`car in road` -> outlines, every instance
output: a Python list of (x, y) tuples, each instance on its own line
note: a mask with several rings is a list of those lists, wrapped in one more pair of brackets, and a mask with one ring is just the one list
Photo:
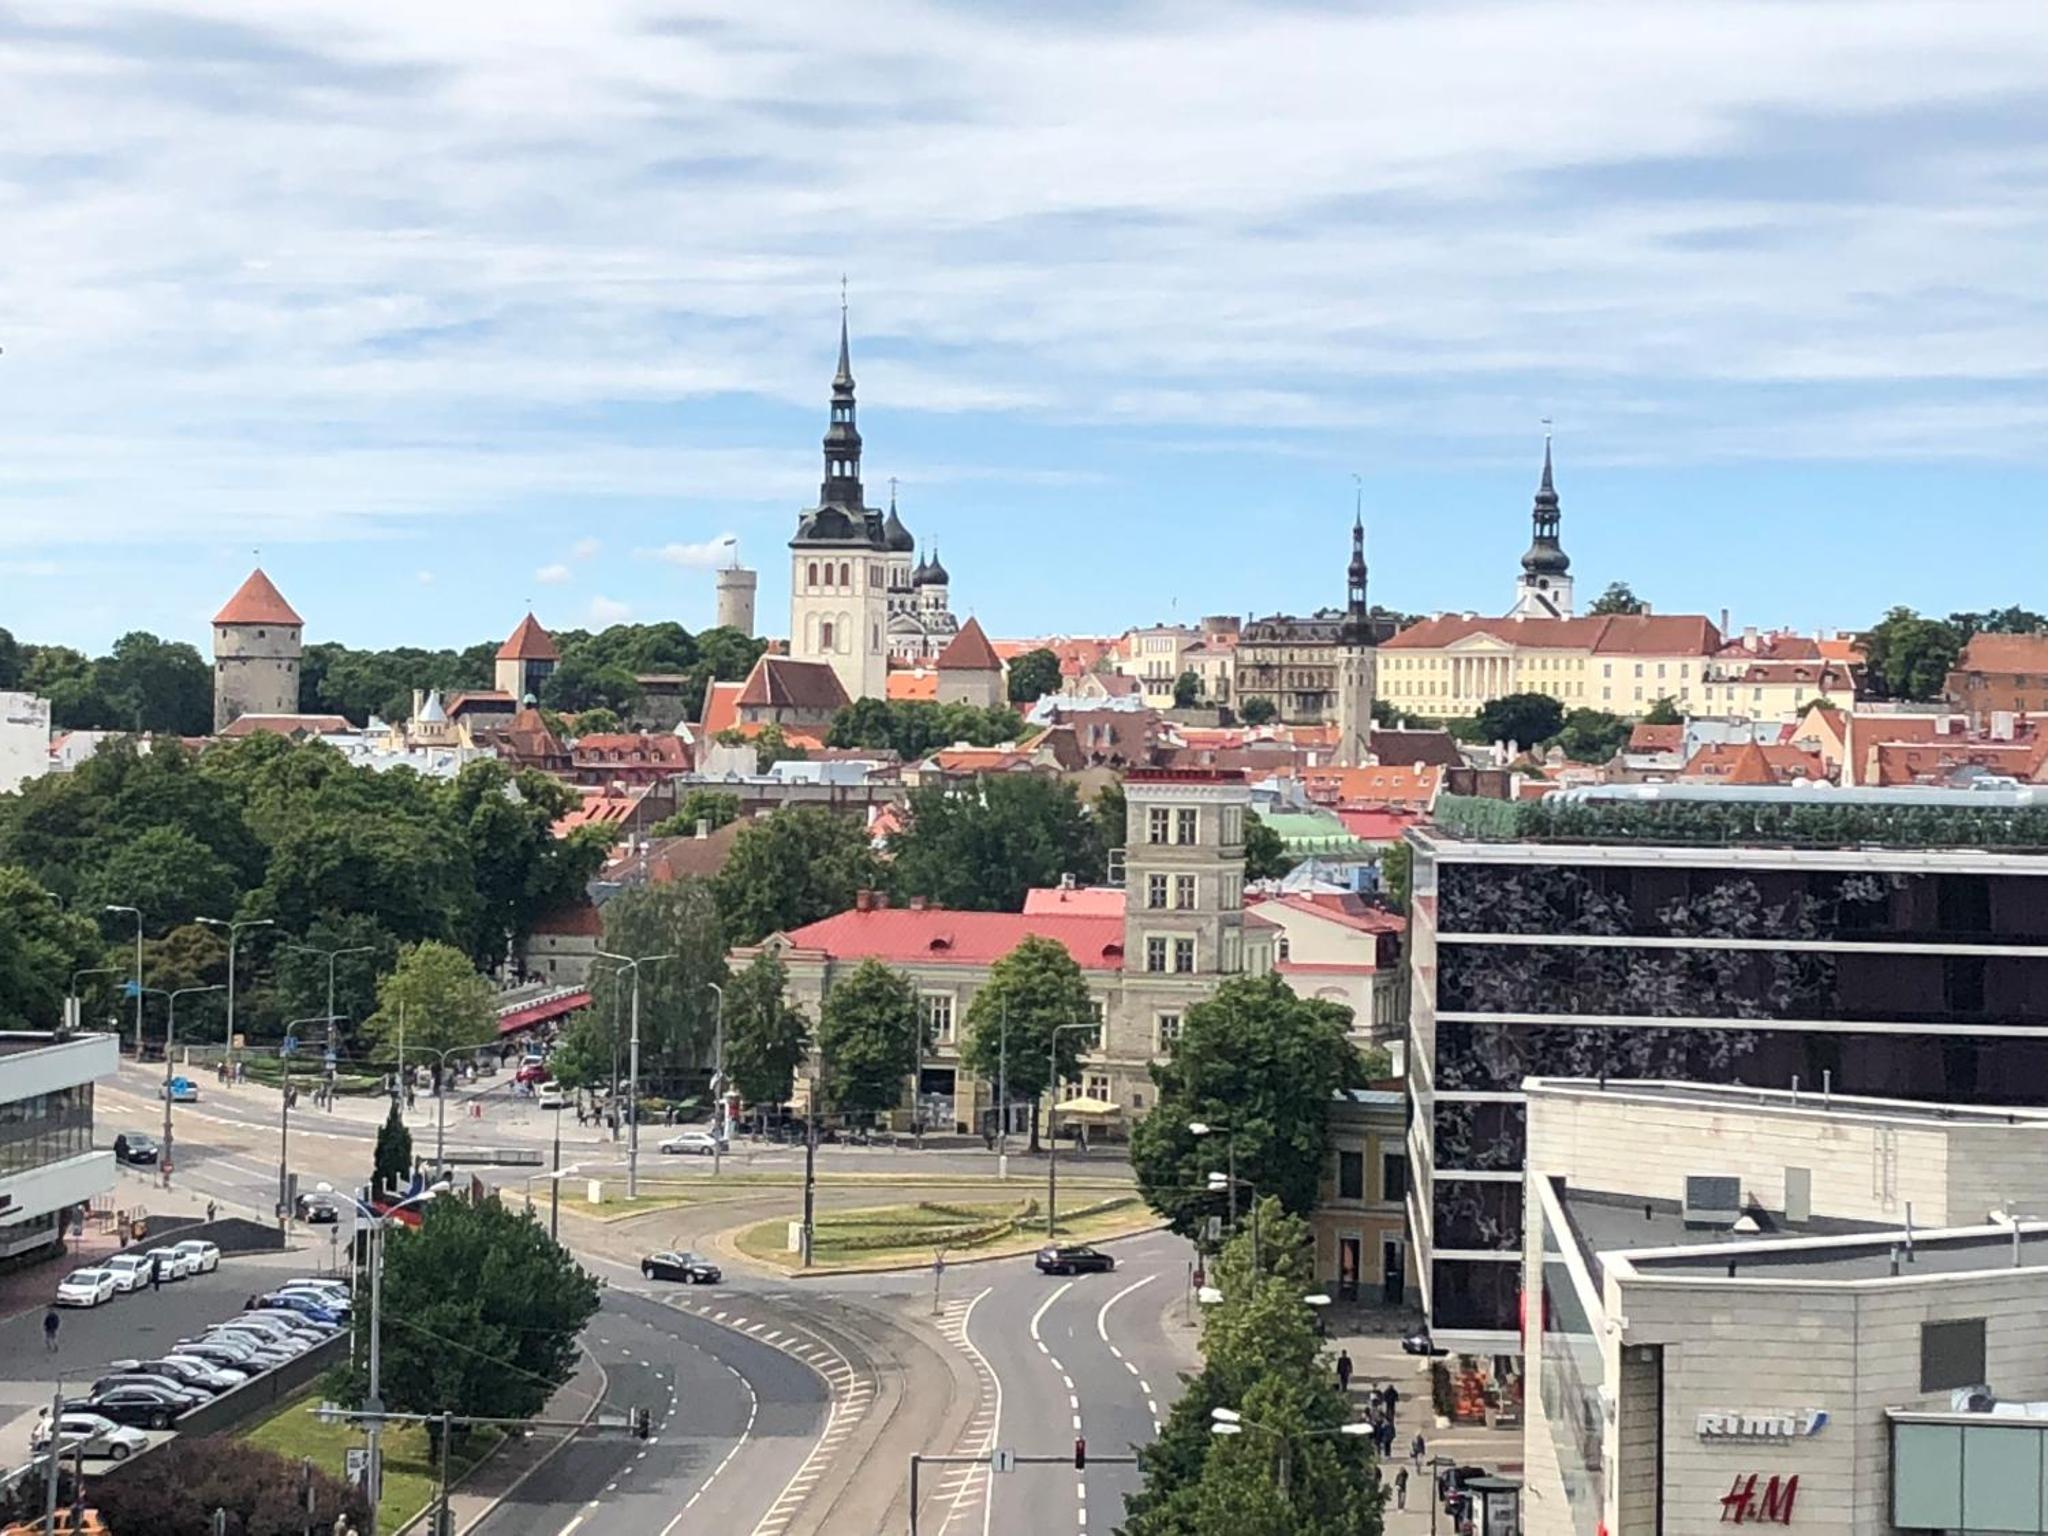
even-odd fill
[(169, 1081), (159, 1086), (158, 1096), (170, 1100), (175, 1103), (199, 1103), (200, 1097), (198, 1085), (193, 1080), (181, 1075), (171, 1077)]
[(248, 1372), (211, 1365), (199, 1360), (175, 1355), (167, 1355), (149, 1360), (118, 1360), (111, 1363), (109, 1371), (119, 1373), (138, 1373), (159, 1376), (216, 1394), (239, 1385), (248, 1378)]
[(145, 1133), (135, 1132), (124, 1132), (116, 1135), (113, 1147), (117, 1162), (126, 1165), (154, 1165), (159, 1161), (160, 1149), (154, 1138)]
[(112, 1272), (103, 1268), (87, 1268), (71, 1272), (58, 1285), (54, 1302), (60, 1306), (93, 1307), (114, 1299), (119, 1289), (117, 1280)]
[(522, 1084), (543, 1082), (547, 1079), (548, 1069), (544, 1060), (529, 1058), (522, 1063), (515, 1073), (514, 1082)]
[[(84, 1457), (121, 1461), (149, 1446), (148, 1436), (141, 1432), (93, 1412), (67, 1411), (56, 1422), (56, 1433), (63, 1452), (68, 1455), (82, 1452)], [(29, 1433), (31, 1450), (39, 1453), (49, 1444), (52, 1435), (51, 1422), (46, 1408)]]
[(124, 1426), (162, 1430), (172, 1428), (190, 1405), (184, 1394), (138, 1382), (112, 1386), (106, 1392), (97, 1392), (83, 1403), (84, 1408)]
[(123, 1294), (148, 1288), (151, 1275), (151, 1263), (145, 1254), (137, 1253), (112, 1254), (101, 1266), (114, 1276), (117, 1290)]
[(1073, 1275), (1086, 1272), (1109, 1272), (1115, 1270), (1114, 1256), (1087, 1245), (1050, 1245), (1039, 1250), (1036, 1256), (1036, 1267), (1043, 1273), (1057, 1275)]
[(543, 1111), (561, 1111), (567, 1109), (569, 1105), (568, 1095), (560, 1085), (552, 1082), (544, 1082), (539, 1089), (538, 1098), (538, 1108)]
[(197, 1272), (195, 1259), (174, 1247), (166, 1245), (149, 1249), (144, 1256), (158, 1265), (162, 1281), (167, 1283), (187, 1278)]
[(659, 1150), (665, 1154), (689, 1154), (710, 1156), (718, 1150), (718, 1141), (712, 1133), (701, 1131), (685, 1131), (659, 1142)]
[(652, 1253), (643, 1258), (640, 1268), (644, 1278), (681, 1281), (690, 1284), (716, 1284), (722, 1280), (722, 1270), (715, 1262), (687, 1251), (664, 1250)]
[(214, 1243), (199, 1239), (188, 1239), (172, 1245), (173, 1251), (184, 1255), (193, 1264), (192, 1272), (196, 1274), (212, 1273), (219, 1268), (221, 1257), (220, 1249)]
[(328, 1196), (315, 1194), (301, 1196), (299, 1201), (300, 1219), (310, 1225), (339, 1225), (342, 1210), (338, 1201)]
[(1446, 1355), (1448, 1351), (1435, 1345), (1427, 1328), (1413, 1330), (1403, 1336), (1400, 1342), (1403, 1353), (1413, 1356), (1429, 1357), (1433, 1358)]

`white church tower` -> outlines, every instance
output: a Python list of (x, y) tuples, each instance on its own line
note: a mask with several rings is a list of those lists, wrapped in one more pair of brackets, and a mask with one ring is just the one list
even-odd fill
[(1546, 434), (1544, 459), (1539, 488), (1533, 501), (1533, 542), (1521, 560), (1522, 572), (1517, 579), (1515, 600), (1508, 616), (1527, 618), (1569, 618), (1573, 616), (1573, 593), (1569, 559), (1559, 544), (1560, 515), (1559, 500), (1553, 484), (1550, 437)]

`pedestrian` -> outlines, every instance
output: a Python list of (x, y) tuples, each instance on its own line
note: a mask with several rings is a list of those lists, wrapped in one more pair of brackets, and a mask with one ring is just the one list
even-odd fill
[(1410, 1451), (1410, 1457), (1419, 1475), (1427, 1449), (1423, 1434), (1418, 1431), (1411, 1442)]
[(1405, 1466), (1397, 1470), (1394, 1483), (1397, 1506), (1397, 1510), (1405, 1510), (1409, 1473)]
[(1396, 1417), (1400, 1395), (1394, 1383), (1390, 1382), (1385, 1386), (1384, 1397), (1384, 1404), (1390, 1421)]
[(161, 1291), (162, 1265), (160, 1260), (152, 1258), (150, 1262), (150, 1284), (152, 1291)]
[(1396, 1429), (1392, 1418), (1388, 1417), (1383, 1421), (1378, 1449), (1380, 1456), (1384, 1459), (1392, 1456), (1396, 1440)]
[(210, 1224), (216, 1219), (217, 1207), (215, 1201), (209, 1199), (206, 1206), (206, 1221)]
[(57, 1352), (59, 1331), (61, 1326), (61, 1317), (55, 1306), (51, 1306), (46, 1312), (43, 1322), (43, 1328), (46, 1344), (46, 1352)]
[(1337, 1379), (1340, 1391), (1348, 1394), (1354, 1370), (1353, 1363), (1347, 1350), (1340, 1350), (1335, 1367)]

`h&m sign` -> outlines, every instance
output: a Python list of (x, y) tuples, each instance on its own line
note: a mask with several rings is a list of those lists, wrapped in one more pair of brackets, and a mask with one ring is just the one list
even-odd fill
[(1812, 1408), (1792, 1411), (1711, 1411), (1697, 1414), (1696, 1433), (1701, 1440), (1750, 1442), (1791, 1440), (1817, 1435), (1829, 1422), (1828, 1411)]

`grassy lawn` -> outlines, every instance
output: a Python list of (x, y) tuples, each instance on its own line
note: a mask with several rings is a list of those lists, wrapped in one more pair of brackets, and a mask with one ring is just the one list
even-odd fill
[[(608, 1219), (740, 1198), (750, 1193), (776, 1188), (801, 1189), (801, 1173), (726, 1171), (714, 1181), (707, 1165), (701, 1177), (681, 1180), (642, 1177), (639, 1195), (630, 1201), (624, 1194), (624, 1178), (605, 1179), (603, 1203), (594, 1206), (581, 1197), (582, 1179), (564, 1180), (563, 1209), (579, 1216)], [(896, 1173), (820, 1174), (815, 1182), (819, 1188), (870, 1188), (880, 1190), (952, 1191), (983, 1195), (1016, 1191), (1016, 1199), (1023, 1200), (1036, 1182), (1016, 1177), (1004, 1182), (993, 1176)], [(1128, 1193), (1135, 1187), (1130, 1179), (1093, 1175), (1061, 1179), (1062, 1190), (1075, 1190), (1079, 1204)]]
[[(241, 1438), (291, 1458), (310, 1458), (316, 1466), (340, 1479), (345, 1473), (345, 1450), (367, 1443), (359, 1426), (322, 1423), (312, 1415), (317, 1400), (310, 1397), (291, 1402), (243, 1433)], [(427, 1507), (436, 1487), (436, 1470), (427, 1434), (419, 1425), (389, 1426), (382, 1438), (384, 1479), (378, 1522), (379, 1530), (392, 1531)], [(455, 1481), (495, 1446), (502, 1434), (497, 1429), (481, 1429), (454, 1445), (450, 1466), (451, 1481)]]
[[(1044, 1240), (1043, 1209), (1035, 1199), (1000, 1203), (903, 1205), (824, 1213), (817, 1216), (813, 1239), (813, 1268), (876, 1266), (929, 1260), (942, 1246), (950, 1260), (1027, 1251)], [(1104, 1201), (1076, 1201), (1073, 1214), (1060, 1216), (1057, 1236), (1070, 1241), (1117, 1235), (1151, 1226), (1156, 1218), (1132, 1195)], [(785, 1266), (794, 1263), (787, 1242), (788, 1218), (761, 1222), (740, 1232), (733, 1241), (743, 1253), (762, 1262)]]

